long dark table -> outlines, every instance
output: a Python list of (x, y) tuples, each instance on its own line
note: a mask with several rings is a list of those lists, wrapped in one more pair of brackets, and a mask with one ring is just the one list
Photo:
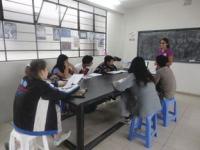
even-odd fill
[(123, 122), (119, 122), (114, 125), (96, 138), (87, 144), (85, 146), (84, 141), (84, 109), (89, 106), (102, 103), (108, 100), (109, 97), (114, 97), (120, 95), (120, 92), (116, 92), (113, 88), (112, 83), (115, 79), (116, 80), (123, 78), (127, 76), (127, 73), (120, 73), (122, 74), (109, 75), (105, 75), (92, 78), (88, 79), (82, 80), (80, 84), (81, 88), (87, 88), (88, 90), (86, 94), (85, 93), (85, 98), (74, 98), (68, 101), (70, 106), (75, 110), (76, 118), (76, 124), (77, 134), (76, 136), (77, 144), (75, 144), (67, 140), (64, 143), (64, 145), (72, 150), (90, 150), (107, 137), (114, 132), (124, 125), (124, 123)]

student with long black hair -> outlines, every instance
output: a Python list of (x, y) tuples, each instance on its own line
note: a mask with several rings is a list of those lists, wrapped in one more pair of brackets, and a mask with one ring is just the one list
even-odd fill
[(63, 80), (61, 79), (66, 79), (70, 77), (70, 75), (74, 73), (75, 71), (76, 73), (76, 70), (74, 66), (68, 61), (68, 57), (66, 55), (62, 54), (57, 58), (57, 60), (56, 64), (53, 68), (51, 73), (54, 75), (58, 76), (59, 78), (59, 79)]
[[(128, 89), (131, 95), (131, 96), (126, 93), (121, 95), (121, 114), (123, 117), (128, 118), (130, 114), (130, 113), (134, 112), (136, 113), (132, 115), (138, 115), (144, 117), (151, 114), (161, 110), (161, 106), (160, 101), (155, 88), (154, 78), (153, 77), (146, 67), (144, 59), (141, 57), (137, 57), (132, 60), (132, 61), (131, 65), (128, 71), (129, 73), (128, 77), (125, 78), (117, 81), (113, 82), (114, 88), (119, 91), (124, 91)], [(131, 110), (134, 108), (129, 108), (129, 106), (132, 106), (131, 103), (136, 101), (138, 111), (134, 110)]]

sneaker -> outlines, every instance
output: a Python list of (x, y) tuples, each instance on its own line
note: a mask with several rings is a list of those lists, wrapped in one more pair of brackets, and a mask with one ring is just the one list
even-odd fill
[(123, 121), (126, 125), (128, 125), (132, 122), (131, 121), (130, 117), (125, 117), (124, 116)]
[(54, 140), (53, 144), (56, 146), (58, 146), (63, 142), (70, 137), (71, 133), (71, 131), (69, 131), (69, 132), (61, 135), (60, 139), (56, 140)]

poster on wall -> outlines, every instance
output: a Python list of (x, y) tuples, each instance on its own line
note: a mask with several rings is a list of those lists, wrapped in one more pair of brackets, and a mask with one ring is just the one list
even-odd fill
[(73, 45), (75, 49), (78, 49), (80, 44), (80, 42), (79, 38), (75, 37), (74, 36), (74, 40)]
[(71, 37), (75, 37), (79, 38), (79, 36), (78, 31), (74, 30), (71, 30)]
[(58, 28), (53, 28), (53, 40), (56, 41), (60, 41), (60, 29)]
[(98, 47), (100, 48), (104, 48), (105, 43), (104, 39), (99, 39), (98, 42)]
[(87, 39), (87, 33), (88, 32), (80, 31), (80, 39)]
[(9, 39), (16, 40), (17, 38), (17, 25), (14, 23), (8, 22), (4, 22), (4, 35), (5, 39)]
[(99, 50), (104, 50), (105, 48), (105, 35), (103, 34), (96, 34), (95, 37), (95, 41), (96, 49)]
[(62, 42), (61, 45), (61, 50), (71, 50), (71, 42)]
[(71, 37), (71, 30), (70, 29), (62, 28), (61, 29), (61, 34), (60, 32), (61, 36), (62, 37)]
[(94, 34), (91, 32), (87, 32), (87, 39), (90, 40), (88, 41), (92, 43), (94, 40)]
[(44, 26), (37, 26), (37, 39), (40, 40), (46, 40), (46, 30)]

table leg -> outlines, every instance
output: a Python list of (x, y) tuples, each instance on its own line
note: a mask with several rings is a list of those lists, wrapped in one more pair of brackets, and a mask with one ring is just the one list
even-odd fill
[(77, 150), (84, 150), (84, 106), (82, 105), (80, 105), (77, 109), (76, 125), (77, 129), (77, 138), (76, 136), (77, 140)]

